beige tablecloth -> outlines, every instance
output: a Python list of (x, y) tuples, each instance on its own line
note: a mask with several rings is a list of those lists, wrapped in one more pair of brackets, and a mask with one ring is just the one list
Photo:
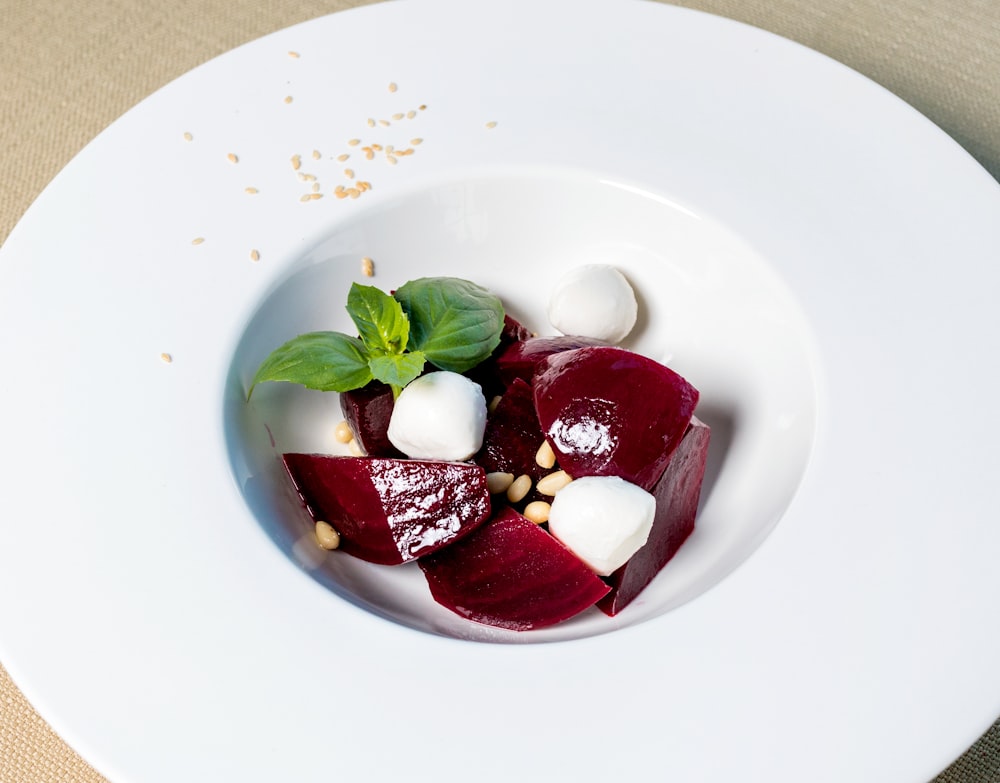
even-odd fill
[[(82, 146), (130, 107), (167, 82), (203, 62), (238, 45), (291, 24), (360, 4), (365, 0), (180, 0), (165, 4), (150, 0), (73, 0), (40, 6), (35, 0), (0, 0), (0, 242), (4, 239), (36, 196)], [(734, 18), (791, 38), (845, 63), (888, 88), (935, 121), (1000, 180), (1000, 0), (680, 0), (676, 3)], [(0, 783), (96, 783), (105, 780), (47, 727), (0, 665)], [(1000, 720), (934, 783), (1000, 783)]]

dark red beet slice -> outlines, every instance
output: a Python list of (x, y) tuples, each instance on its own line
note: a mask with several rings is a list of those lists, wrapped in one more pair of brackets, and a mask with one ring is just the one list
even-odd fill
[(698, 391), (681, 376), (657, 362), (636, 353), (615, 347), (600, 346), (583, 348), (550, 355), (540, 364), (533, 382), (536, 411), (542, 429), (551, 443), (561, 467), (573, 476), (618, 476), (648, 490), (656, 483), (688, 426), (699, 396)]
[(477, 465), (449, 462), (346, 457), (289, 453), (282, 456), (287, 470), (314, 519), (328, 522), (340, 533), (340, 549), (359, 558), (379, 564), (394, 565), (426, 555), (471, 532), (489, 518), (491, 507), (484, 471)]
[(517, 476), (527, 473), (535, 481), (549, 471), (540, 467), (535, 458), (544, 438), (536, 416), (532, 388), (518, 377), (502, 396), (497, 408), (487, 419), (483, 448), (473, 459), (488, 472), (508, 472)]
[(710, 427), (693, 417), (691, 424), (660, 479), (651, 491), (656, 499), (656, 509), (653, 526), (646, 544), (607, 579), (613, 590), (597, 605), (606, 613), (613, 616), (631, 602), (652, 580), (674, 555), (693, 530), (707, 458), (710, 435)]
[(378, 381), (372, 381), (362, 388), (341, 393), (340, 398), (341, 409), (356, 438), (366, 454), (373, 457), (402, 457), (403, 455), (392, 445), (387, 436), (388, 425), (394, 406), (394, 399), (391, 387)]
[(510, 384), (514, 378), (520, 378), (531, 385), (536, 370), (540, 363), (553, 354), (583, 347), (609, 345), (605, 341), (579, 336), (557, 336), (553, 337), (535, 337), (513, 343), (497, 356), (497, 364), (501, 378), (505, 384)]
[(434, 599), (460, 616), (487, 625), (514, 630), (530, 630), (556, 624), (583, 611), (607, 594), (609, 587), (554, 537), (510, 508), (504, 508), (488, 523), (467, 537), (420, 561)]

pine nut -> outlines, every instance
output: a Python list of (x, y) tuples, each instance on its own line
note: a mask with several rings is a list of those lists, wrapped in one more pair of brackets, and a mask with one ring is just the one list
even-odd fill
[(510, 487), (514, 480), (514, 474), (506, 472), (492, 472), (486, 474), (486, 483), (490, 494), (498, 494), (506, 492)]
[(517, 503), (527, 495), (531, 488), (532, 482), (531, 478), (527, 474), (523, 474), (515, 479), (509, 487), (506, 494), (509, 501), (513, 503)]
[(487, 406), (488, 413), (491, 414), (495, 412), (500, 403), (502, 399), (500, 395), (495, 395), (490, 401)]
[(535, 459), (537, 464), (544, 469), (550, 469), (555, 465), (556, 459), (555, 453), (547, 440), (545, 440), (537, 451)]
[(352, 439), (347, 443), (349, 451), (353, 456), (358, 457), (362, 457), (366, 455), (356, 439), (352, 437)]
[(342, 420), (337, 425), (334, 432), (334, 436), (338, 442), (345, 444), (349, 443), (354, 437), (353, 433), (350, 426), (346, 420)]
[(536, 488), (542, 495), (552, 496), (556, 495), (558, 491), (570, 483), (573, 479), (566, 471), (562, 470), (545, 475), (537, 483)]
[(315, 530), (317, 541), (320, 547), (326, 550), (334, 550), (338, 548), (340, 543), (340, 535), (333, 527), (326, 522), (322, 521), (317, 521), (315, 525)]
[(548, 521), (551, 506), (548, 502), (542, 501), (533, 501), (525, 507), (523, 514), (528, 520), (536, 524), (541, 524)]

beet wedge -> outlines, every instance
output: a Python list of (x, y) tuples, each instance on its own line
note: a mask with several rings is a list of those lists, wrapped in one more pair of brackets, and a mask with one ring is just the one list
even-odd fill
[(526, 474), (536, 481), (549, 471), (539, 466), (535, 457), (544, 439), (535, 411), (532, 387), (517, 377), (506, 390), (495, 410), (487, 419), (482, 448), (473, 460), (488, 472), (508, 472), (516, 476)]
[(509, 507), (505, 507), (487, 524), (461, 540), (419, 561), (435, 601), (459, 615), (485, 625), (519, 631), (543, 628), (563, 621), (592, 606), (611, 589), (554, 537)]
[(404, 457), (387, 438), (388, 426), (394, 406), (394, 398), (391, 386), (374, 380), (362, 388), (340, 393), (341, 409), (348, 424), (366, 455), (374, 457)]
[(694, 529), (710, 440), (710, 428), (695, 417), (661, 477), (651, 491), (656, 500), (656, 510), (652, 529), (646, 543), (629, 560), (606, 579), (613, 590), (597, 604), (608, 615), (615, 615), (639, 595), (675, 554)]
[(541, 427), (557, 456), (560, 467), (573, 476), (618, 476), (649, 491), (657, 482), (690, 423), (699, 395), (698, 391), (680, 375), (654, 360), (621, 348), (598, 346), (577, 349), (549, 355), (538, 367), (533, 380), (535, 407)]
[(539, 365), (548, 357), (554, 354), (583, 347), (608, 345), (607, 341), (579, 336), (560, 336), (550, 337), (534, 337), (512, 342), (498, 355), (496, 361), (501, 379), (506, 384), (510, 384), (516, 377), (530, 384)]
[(429, 554), (471, 532), (489, 518), (491, 506), (483, 469), (477, 465), (438, 461), (345, 457), (311, 454), (288, 453), (283, 455), (284, 465), (314, 520), (329, 522), (341, 536), (340, 549), (361, 559), (378, 564), (395, 565)]

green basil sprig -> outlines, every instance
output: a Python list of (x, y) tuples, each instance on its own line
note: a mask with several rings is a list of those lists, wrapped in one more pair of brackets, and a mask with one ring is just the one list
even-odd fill
[(480, 286), (459, 278), (437, 277), (409, 281), (390, 296), (376, 287), (352, 284), (347, 301), (347, 310), (358, 331), (358, 338), (337, 332), (315, 332), (299, 335), (273, 351), (261, 364), (251, 382), (248, 399), (257, 384), (270, 381), (293, 382), (315, 390), (343, 392), (363, 387), (374, 379), (390, 385), (395, 394), (419, 375), (428, 361), (439, 369), (463, 372), (485, 360), (499, 344), (504, 321), (504, 310), (499, 298)]

